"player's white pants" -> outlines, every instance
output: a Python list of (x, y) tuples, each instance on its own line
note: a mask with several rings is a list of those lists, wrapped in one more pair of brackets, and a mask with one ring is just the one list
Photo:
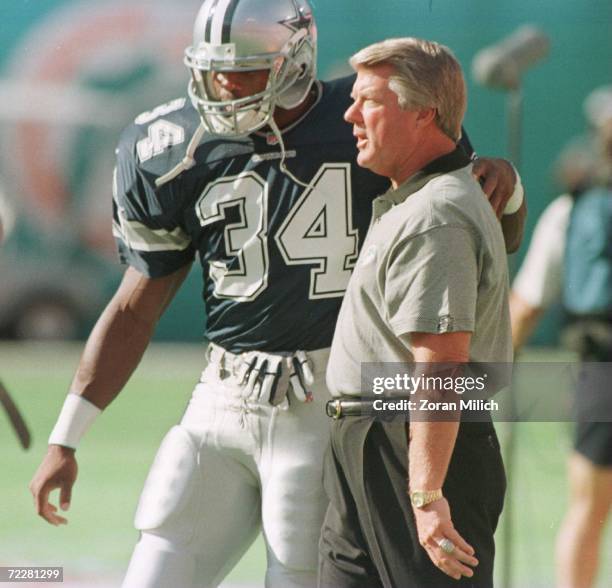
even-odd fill
[(238, 384), (234, 357), (213, 346), (210, 362), (194, 392), (180, 424), (172, 428), (163, 441), (145, 484), (134, 523), (141, 532), (123, 584), (124, 588), (167, 588), (216, 587), (239, 560), (262, 528), (268, 556), (265, 586), (271, 588), (316, 588), (317, 544), (327, 502), (322, 487), (322, 461), (329, 437), (329, 421), (323, 407), (329, 397), (325, 384), (325, 371), (329, 350), (309, 352), (315, 378), (311, 387), (315, 399), (308, 403), (298, 402), (290, 390), (286, 401), (277, 407), (245, 396), (244, 388)]

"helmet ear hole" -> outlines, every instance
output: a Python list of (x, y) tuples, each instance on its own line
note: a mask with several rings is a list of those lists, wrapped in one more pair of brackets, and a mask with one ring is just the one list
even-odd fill
[(284, 89), (278, 96), (277, 103), (281, 108), (290, 109), (296, 107), (305, 99), (309, 92), (316, 75), (316, 45), (314, 39), (305, 38), (302, 42), (295, 47), (295, 51), (292, 57), (294, 70), (293, 75), (293, 83)]

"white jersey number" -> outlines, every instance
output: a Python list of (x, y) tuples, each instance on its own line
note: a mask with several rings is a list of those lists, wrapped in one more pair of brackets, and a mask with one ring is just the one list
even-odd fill
[[(358, 235), (352, 224), (352, 208), (349, 164), (324, 164), (291, 210), (274, 238), (287, 265), (312, 265), (309, 294), (310, 299), (328, 298), (342, 296), (345, 290), (357, 257)], [(216, 262), (210, 264), (210, 276), (215, 282), (215, 296), (243, 301), (253, 300), (267, 287), (269, 260), (267, 231), (268, 191), (266, 182), (255, 172), (247, 172), (234, 177), (224, 178), (210, 184), (198, 200), (196, 210), (202, 226), (224, 219), (226, 208), (239, 206), (240, 222), (225, 225), (225, 249), (228, 257), (235, 257), (239, 269), (230, 269), (227, 264)]]
[(275, 238), (284, 260), (289, 265), (315, 264), (311, 274), (309, 298), (315, 299), (341, 296), (345, 290), (357, 257), (357, 248), (358, 244), (357, 231), (352, 228), (352, 208), (349, 165), (324, 164), (288, 215)]
[(162, 153), (171, 146), (183, 143), (185, 139), (184, 129), (180, 126), (163, 119), (161, 119), (150, 125), (147, 130), (148, 136), (137, 142), (137, 151), (139, 160), (143, 163), (156, 156)]
[(210, 275), (215, 284), (215, 296), (223, 298), (230, 298), (242, 301), (254, 300), (267, 286), (268, 260), (267, 233), (267, 223), (268, 193), (267, 185), (257, 173), (249, 172), (235, 177), (223, 178), (208, 185), (198, 201), (196, 209), (201, 225), (205, 226), (226, 218), (225, 212), (229, 208), (238, 206), (240, 221), (233, 223), (227, 223), (224, 232), (224, 238), (226, 254), (235, 258), (238, 267), (232, 270), (224, 262), (210, 262)]

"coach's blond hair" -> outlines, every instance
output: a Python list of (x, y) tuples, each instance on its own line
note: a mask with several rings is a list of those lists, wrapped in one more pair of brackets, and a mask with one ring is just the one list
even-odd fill
[(371, 66), (385, 63), (394, 67), (396, 73), (390, 77), (389, 88), (397, 94), (400, 109), (436, 108), (436, 121), (438, 128), (453, 140), (458, 141), (461, 135), (461, 127), (467, 104), (466, 86), (461, 67), (449, 48), (438, 43), (410, 37), (387, 40), (371, 45), (357, 52), (349, 61), (354, 70), (361, 66)]

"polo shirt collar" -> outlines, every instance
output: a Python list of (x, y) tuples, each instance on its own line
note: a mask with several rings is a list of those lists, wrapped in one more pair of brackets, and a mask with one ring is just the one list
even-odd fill
[(430, 181), (436, 177), (462, 168), (469, 164), (471, 160), (465, 153), (462, 148), (458, 146), (455, 150), (432, 161), (423, 168), (404, 181), (397, 189), (391, 189), (381, 196), (375, 199), (373, 204), (374, 210), (374, 217), (379, 216), (394, 205), (400, 204), (406, 200), (410, 195), (418, 191), (422, 188)]

